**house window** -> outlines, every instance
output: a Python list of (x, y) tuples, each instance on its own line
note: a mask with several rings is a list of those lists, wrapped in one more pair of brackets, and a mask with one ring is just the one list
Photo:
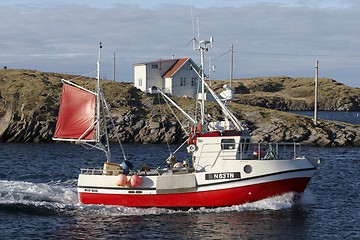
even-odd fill
[(158, 69), (158, 64), (152, 64), (151, 68), (152, 66), (152, 69)]
[(186, 78), (181, 77), (180, 80), (180, 86), (186, 86)]
[(186, 78), (180, 78), (180, 86), (186, 86)]
[(196, 84), (197, 78), (191, 78), (191, 86), (195, 86)]
[(142, 86), (142, 78), (139, 78), (138, 81), (138, 86)]

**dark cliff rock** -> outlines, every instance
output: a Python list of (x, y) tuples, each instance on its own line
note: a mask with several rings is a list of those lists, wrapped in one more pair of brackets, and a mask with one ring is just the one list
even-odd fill
[[(306, 117), (279, 111), (271, 109), (294, 110), (310, 110), (311, 100), (305, 96), (305, 90), (293, 90), (302, 87), (300, 83), (292, 79), (284, 77), (277, 77), (275, 82), (268, 85), (257, 78), (261, 85), (249, 80), (235, 81), (234, 86), (237, 99), (230, 104), (230, 109), (243, 121), (247, 123), (254, 141), (274, 141), (297, 142), (305, 144), (323, 146), (339, 146), (360, 145), (360, 127), (349, 124), (326, 121), (319, 121), (318, 126), (314, 126), (312, 119)], [(48, 142), (52, 140), (56, 122), (62, 85), (60, 78), (73, 79), (79, 84), (90, 89), (94, 89), (95, 83), (94, 79), (63, 74), (48, 73), (26, 70), (0, 70), (0, 142)], [(114, 139), (118, 136), (123, 142), (140, 143), (178, 143), (184, 140), (185, 136), (182, 130), (182, 126), (188, 126), (187, 121), (182, 121), (182, 125), (178, 124), (172, 113), (164, 102), (158, 102), (158, 97), (144, 94), (129, 83), (103, 81), (102, 86), (112, 112), (116, 127), (110, 130), (110, 136)], [(359, 99), (355, 95), (359, 89), (352, 90), (335, 84), (342, 91), (341, 98), (332, 97), (320, 104), (322, 108), (353, 109), (358, 109)], [(193, 99), (176, 98), (177, 102), (186, 110), (194, 110)], [(210, 107), (207, 113), (216, 120), (222, 111), (212, 103), (207, 103)], [(288, 87), (288, 81), (295, 82), (291, 91), (284, 92)], [(220, 92), (220, 81), (216, 90)], [(332, 93), (337, 92), (336, 88)], [(265, 78), (265, 82), (270, 80)]]
[(245, 119), (256, 119), (256, 123), (252, 125), (252, 134), (254, 142), (263, 141), (270, 141), (293, 142), (301, 143), (306, 145), (323, 146), (334, 146), (332, 147), (343, 146), (360, 145), (360, 131), (359, 126), (343, 123), (331, 121), (318, 121), (317, 127), (314, 124), (313, 119), (295, 114), (290, 114), (282, 112), (269, 110), (260, 110), (257, 112), (246, 112)]

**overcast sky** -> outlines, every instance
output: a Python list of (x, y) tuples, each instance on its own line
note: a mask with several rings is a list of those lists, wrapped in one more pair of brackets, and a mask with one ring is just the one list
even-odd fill
[[(214, 38), (213, 48), (206, 54), (207, 61), (211, 57), (211, 65), (215, 65), (215, 72), (210, 75), (215, 79), (229, 79), (230, 45), (234, 45), (234, 78), (269, 76), (314, 77), (316, 60), (319, 60), (319, 76), (331, 78), (350, 86), (360, 87), (360, 1), (354, 0), (211, 0), (185, 0), (181, 1), (155, 0), (76, 0), (14, 0), (0, 2), (0, 27), (1, 36), (0, 45), (0, 67), (34, 69), (43, 71), (95, 76), (98, 47), (99, 42), (103, 42), (102, 67), (101, 77), (113, 79), (113, 56), (116, 52), (116, 81), (133, 81), (133, 64), (142, 62), (175, 57), (191, 57), (199, 64), (199, 53), (193, 50), (191, 40), (194, 35), (194, 22), (199, 19), (200, 39)], [(195, 26), (195, 38), (198, 32)]]

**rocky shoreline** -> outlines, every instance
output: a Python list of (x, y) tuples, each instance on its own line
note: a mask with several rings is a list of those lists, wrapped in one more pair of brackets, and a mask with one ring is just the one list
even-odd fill
[[(0, 142), (51, 142), (55, 126), (58, 108), (58, 101), (60, 96), (61, 86), (59, 79), (64, 76), (51, 76), (47, 73), (34, 72), (31, 80), (36, 89), (41, 88), (47, 89), (39, 96), (35, 90), (29, 92), (27, 87), (15, 82), (14, 78), (0, 74), (0, 84), (9, 83), (5, 81), (13, 81), (6, 89), (2, 88), (0, 98)], [(247, 124), (254, 142), (265, 141), (298, 142), (307, 145), (336, 147), (343, 146), (360, 146), (360, 126), (341, 122), (327, 121), (319, 121), (316, 127), (311, 118), (285, 112), (255, 106), (245, 105), (235, 101), (230, 104), (230, 108), (239, 119)], [(130, 84), (105, 81), (104, 91), (107, 96), (116, 124), (116, 128), (110, 131), (113, 139), (117, 131), (121, 140), (126, 143), (179, 143), (186, 137), (182, 132), (181, 126), (169, 112), (165, 112), (166, 103), (160, 104), (154, 103), (157, 97), (144, 94)], [(179, 99), (185, 107), (192, 101), (188, 99)], [(221, 112), (215, 108), (208, 114), (215, 116)], [(27, 69), (22, 71), (19, 75), (29, 74)], [(22, 101), (21, 96), (27, 100), (26, 93), (31, 101)], [(16, 89), (18, 97), (12, 91)], [(86, 79), (82, 83), (90, 79)]]

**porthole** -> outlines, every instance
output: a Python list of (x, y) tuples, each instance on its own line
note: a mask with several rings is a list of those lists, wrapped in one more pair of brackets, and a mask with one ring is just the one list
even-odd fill
[(252, 172), (252, 166), (248, 165), (247, 165), (245, 166), (244, 167), (244, 172), (248, 174)]

